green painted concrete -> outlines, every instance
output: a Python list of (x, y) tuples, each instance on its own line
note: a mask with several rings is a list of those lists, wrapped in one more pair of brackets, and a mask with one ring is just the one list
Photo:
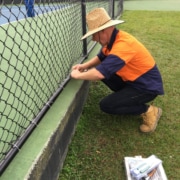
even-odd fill
[(180, 0), (124, 0), (124, 10), (143, 10), (160, 11), (180, 11)]

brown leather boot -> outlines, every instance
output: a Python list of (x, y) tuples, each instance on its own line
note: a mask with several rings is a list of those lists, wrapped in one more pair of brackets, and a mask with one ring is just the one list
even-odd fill
[(162, 114), (162, 109), (151, 105), (150, 106), (147, 112), (142, 114), (141, 115), (143, 119), (143, 123), (140, 127), (140, 130), (145, 133), (149, 133), (154, 131), (155, 130), (159, 119)]

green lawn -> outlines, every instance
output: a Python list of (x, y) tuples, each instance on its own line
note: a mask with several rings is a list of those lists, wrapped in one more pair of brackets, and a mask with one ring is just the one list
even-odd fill
[(59, 178), (62, 180), (70, 179), (75, 180), (125, 180), (125, 171), (123, 162), (124, 156), (129, 156), (142, 155), (143, 157), (147, 157), (153, 154), (157, 156), (163, 161), (163, 165), (169, 180), (176, 180), (180, 179), (180, 94), (180, 22), (180, 12), (137, 11), (125, 11), (122, 18), (127, 22), (118, 27), (132, 34), (145, 44), (154, 57), (162, 74), (164, 83), (165, 95), (157, 98), (154, 103), (163, 109), (163, 114), (155, 132), (151, 134), (144, 134), (139, 131), (139, 126), (141, 123), (141, 118), (138, 116), (118, 116), (108, 115), (100, 111), (98, 103), (101, 99), (111, 91), (100, 82), (92, 82), (90, 88), (89, 95), (76, 130), (75, 135), (69, 148), (68, 154)]

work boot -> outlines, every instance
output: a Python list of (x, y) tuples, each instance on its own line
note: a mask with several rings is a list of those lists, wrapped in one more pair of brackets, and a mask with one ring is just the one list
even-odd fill
[(150, 105), (150, 107), (149, 107), (147, 112), (142, 114), (141, 115), (143, 119), (143, 123), (140, 127), (140, 130), (145, 133), (149, 133), (154, 131), (155, 130), (159, 119), (162, 114), (162, 109), (154, 106)]

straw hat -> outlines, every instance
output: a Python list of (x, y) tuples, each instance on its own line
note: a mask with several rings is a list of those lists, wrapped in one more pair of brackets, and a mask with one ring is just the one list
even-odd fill
[(82, 40), (95, 33), (107, 28), (124, 22), (125, 21), (119, 20), (112, 20), (104, 8), (97, 8), (93, 10), (87, 14), (86, 19), (87, 24), (88, 28), (88, 32), (80, 39)]

